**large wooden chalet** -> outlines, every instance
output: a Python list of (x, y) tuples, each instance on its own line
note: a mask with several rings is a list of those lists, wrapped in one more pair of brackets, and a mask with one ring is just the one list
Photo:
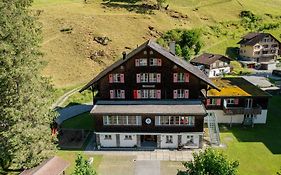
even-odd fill
[(89, 88), (93, 91), (94, 97), (93, 101), (94, 105), (91, 111), (95, 121), (94, 125), (96, 138), (97, 143), (102, 147), (144, 147), (146, 146), (158, 148), (176, 148), (181, 145), (187, 148), (197, 148), (202, 147), (204, 118), (208, 113), (205, 107), (205, 103), (208, 103), (208, 108), (211, 108), (208, 96), (210, 89), (214, 92), (220, 92), (218, 86), (213, 82), (201, 71), (196, 67), (176, 56), (171, 52), (163, 48), (153, 41), (149, 40), (128, 54), (123, 53), (123, 58), (114, 63), (99, 74), (84, 87), (79, 91), (81, 92)]
[(104, 147), (129, 147), (154, 146), (160, 148), (176, 148), (180, 145), (184, 145), (191, 148), (196, 148), (200, 147), (202, 143), (203, 127), (204, 118), (207, 114), (205, 107), (202, 101), (204, 97), (201, 92), (202, 89), (207, 90), (208, 87), (217, 88), (208, 78), (205, 74), (195, 67), (171, 53), (154, 42), (149, 40), (128, 54), (123, 54), (123, 58), (113, 64), (98, 75), (84, 87), (80, 91), (90, 88), (95, 92), (94, 102), (94, 106), (91, 112), (95, 120), (95, 130), (97, 143)]

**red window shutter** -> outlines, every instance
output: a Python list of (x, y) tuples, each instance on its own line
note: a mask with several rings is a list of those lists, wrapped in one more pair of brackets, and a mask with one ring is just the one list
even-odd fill
[(161, 81), (161, 74), (159, 72), (157, 75), (157, 83), (160, 83)]
[(139, 65), (139, 59), (135, 59), (135, 66), (138, 67)]
[(157, 64), (158, 66), (162, 66), (162, 60), (161, 59), (157, 59)]
[(110, 99), (114, 99), (114, 90), (110, 90)]
[(185, 98), (189, 98), (189, 90), (184, 90), (184, 94)]
[(210, 99), (207, 99), (207, 106), (211, 105), (210, 104)]
[(109, 83), (112, 83), (113, 81), (113, 75), (111, 74), (109, 74)]
[(178, 74), (177, 73), (173, 73), (173, 82), (176, 83), (178, 79)]
[(140, 74), (136, 74), (136, 79), (137, 83), (140, 83)]
[(185, 82), (189, 82), (189, 73), (184, 73), (184, 78)]
[(173, 90), (173, 98), (176, 99), (177, 99), (177, 90)]
[(125, 90), (121, 90), (121, 98), (124, 99), (125, 99)]
[(120, 74), (120, 77), (121, 83), (124, 83), (124, 74)]
[(219, 106), (221, 105), (221, 99), (220, 98), (216, 100), (216, 105)]
[(138, 95), (137, 90), (135, 90), (134, 89), (133, 94), (134, 99), (137, 99)]
[(156, 93), (157, 97), (156, 95), (157, 99), (161, 99), (161, 90), (157, 90), (157, 95)]
[(234, 103), (236, 106), (239, 102), (239, 99), (237, 98), (235, 100), (234, 98)]

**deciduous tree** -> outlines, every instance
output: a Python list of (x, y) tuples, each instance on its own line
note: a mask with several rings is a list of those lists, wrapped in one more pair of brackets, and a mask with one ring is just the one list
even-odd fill
[(85, 159), (79, 154), (78, 155), (75, 162), (76, 162), (75, 170), (74, 171), (72, 174), (73, 175), (96, 175), (96, 173)]
[(239, 162), (237, 161), (231, 161), (227, 160), (226, 156), (219, 152), (211, 149), (207, 149), (204, 151), (200, 151), (199, 154), (194, 153), (193, 156), (194, 160), (193, 161), (185, 162), (183, 164), (187, 170), (185, 171), (180, 171), (179, 170), (178, 175), (235, 175), (237, 170), (238, 165), (239, 167)]
[(50, 96), (51, 98), (52, 87), (47, 79), (41, 76), (41, 71), (44, 65), (41, 60), (42, 54), (40, 50), (41, 33), (40, 26), (32, 12), (28, 9), (32, 5), (32, 0), (1, 0), (0, 4), (0, 85), (0, 166), (4, 169), (21, 169), (30, 168), (38, 164), (50, 155), (49, 151), (55, 148), (51, 137), (50, 124), (55, 116), (54, 112), (50, 109), (51, 103)]

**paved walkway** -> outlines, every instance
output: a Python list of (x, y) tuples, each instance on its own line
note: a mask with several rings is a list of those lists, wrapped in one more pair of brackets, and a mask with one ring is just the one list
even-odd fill
[(136, 157), (136, 161), (151, 160), (170, 161), (187, 161), (192, 160), (192, 154), (193, 152), (197, 152), (200, 150), (192, 150), (194, 151), (189, 150), (179, 151), (175, 150), (157, 149), (158, 150), (150, 151), (85, 151), (86, 154), (108, 155), (116, 156), (120, 155), (121, 156), (134, 156)]
[(136, 161), (135, 170), (135, 175), (160, 175), (160, 161), (147, 161), (141, 160), (143, 161)]

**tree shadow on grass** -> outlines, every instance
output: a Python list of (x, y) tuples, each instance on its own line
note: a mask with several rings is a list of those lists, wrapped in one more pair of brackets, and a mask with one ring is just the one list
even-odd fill
[[(137, 0), (135, 3), (128, 3), (126, 0), (112, 0), (107, 2), (101, 3), (105, 9), (106, 8), (118, 9), (122, 8), (125, 9), (130, 12), (133, 12), (141, 14), (151, 14), (149, 15), (155, 14), (154, 11), (155, 10), (157, 9), (156, 5), (145, 4), (145, 3), (140, 4), (136, 4)], [(123, 1), (127, 3), (120, 3), (120, 1), (122, 2)], [(131, 0), (134, 1), (136, 0)]]
[(247, 127), (240, 125), (236, 125), (231, 127), (231, 128), (227, 125), (219, 127), (221, 128), (221, 132), (231, 132), (236, 138), (239, 142), (260, 142), (264, 144), (271, 152), (273, 154), (281, 154), (281, 124), (280, 126), (281, 120), (281, 116), (279, 110), (281, 102), (281, 96), (275, 96), (270, 100), (269, 109), (268, 107), (267, 123), (265, 124), (256, 124), (253, 128), (251, 127)]

